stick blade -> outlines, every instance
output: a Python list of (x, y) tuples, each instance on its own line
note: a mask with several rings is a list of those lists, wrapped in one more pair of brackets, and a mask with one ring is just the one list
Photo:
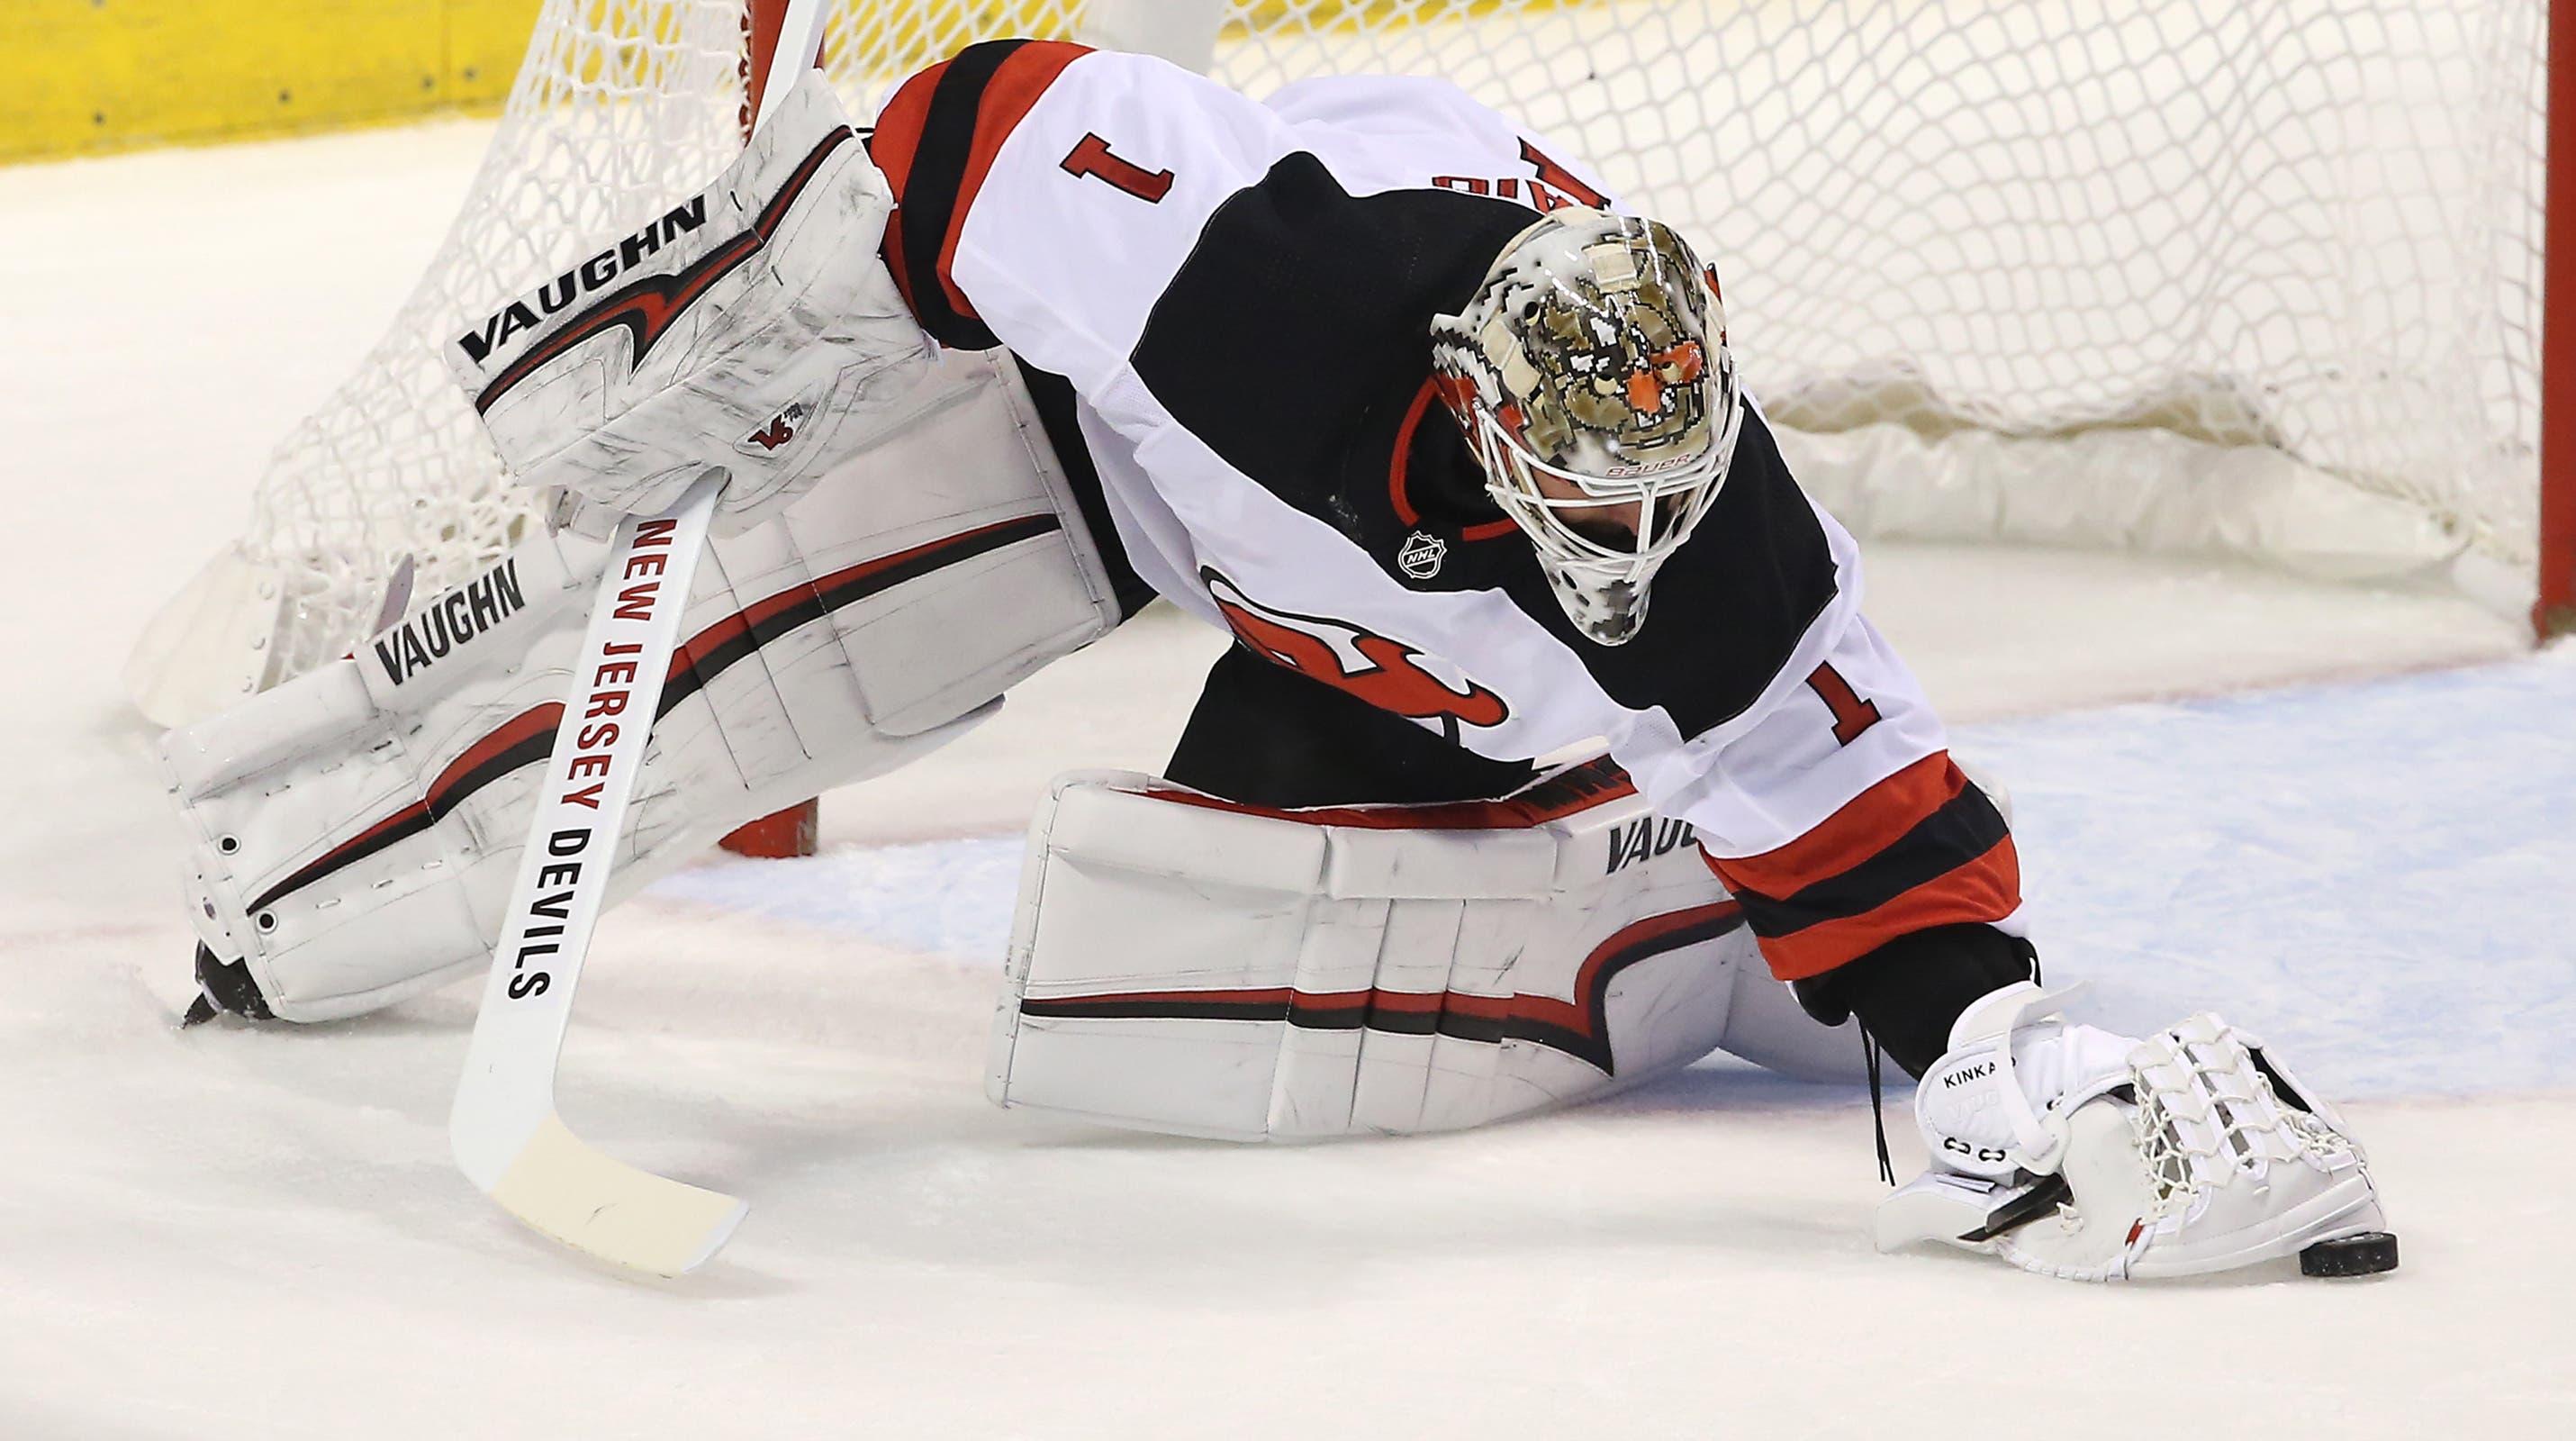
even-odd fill
[(680, 1276), (705, 1263), (725, 1244), (747, 1212), (747, 1204), (733, 1197), (659, 1176), (628, 1165), (585, 1144), (551, 1112), (538, 1125), (487, 1192), (497, 1204), (526, 1225), (566, 1245), (613, 1264), (660, 1276)]

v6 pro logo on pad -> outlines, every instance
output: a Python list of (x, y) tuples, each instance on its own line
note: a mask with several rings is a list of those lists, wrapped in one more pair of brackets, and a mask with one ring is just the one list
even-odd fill
[(804, 418), (804, 407), (800, 404), (792, 404), (772, 418), (768, 423), (745, 438), (744, 446), (757, 446), (762, 452), (773, 452), (795, 438), (797, 426)]
[(816, 430), (821, 407), (829, 394), (829, 382), (811, 386), (776, 411), (761, 425), (735, 441), (734, 449), (745, 457), (758, 461), (781, 461), (792, 451), (803, 448), (798, 444)]
[(1410, 719), (1438, 724), (1454, 740), (1459, 726), (1491, 727), (1502, 723), (1512, 712), (1501, 696), (1468, 678), (1455, 686), (1423, 666), (1421, 653), (1405, 643), (1338, 619), (1297, 614), (1255, 603), (1219, 571), (1202, 567), (1200, 577), (1237, 638), (1262, 657), (1355, 696), (1379, 708)]

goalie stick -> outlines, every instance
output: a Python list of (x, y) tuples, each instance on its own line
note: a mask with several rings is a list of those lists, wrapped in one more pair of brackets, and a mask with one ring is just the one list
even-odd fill
[(450, 1143), (458, 1167), (501, 1207), (534, 1229), (603, 1260), (655, 1274), (679, 1275), (706, 1261), (724, 1243), (748, 1209), (739, 1200), (630, 1167), (587, 1146), (556, 1115), (553, 1080), (580, 972), (602, 904), (623, 818), (642, 763), (721, 479), (710, 474), (664, 517), (629, 517), (619, 525), (555, 738), (451, 1114)]
[[(654, 1175), (589, 1147), (564, 1124), (554, 1107), (555, 1074), (580, 972), (602, 903), (624, 814), (638, 781), (660, 696), (677, 649), (680, 623), (723, 479), (710, 473), (662, 517), (628, 517), (618, 525), (547, 766), (450, 1117), (451, 1150), (460, 1170), (503, 1209), (535, 1230), (604, 1261), (669, 1277), (696, 1269), (724, 1245), (748, 1210), (731, 1196)], [(781, 23), (761, 92), (760, 121), (765, 123), (820, 47), (822, 0), (792, 0)]]

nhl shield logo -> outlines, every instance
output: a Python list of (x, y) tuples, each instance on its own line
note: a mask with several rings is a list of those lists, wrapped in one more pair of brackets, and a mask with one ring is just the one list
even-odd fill
[(1445, 558), (1447, 543), (1440, 538), (1417, 530), (1409, 536), (1399, 552), (1397, 559), (1399, 567), (1407, 576), (1417, 579), (1428, 579), (1438, 573)]

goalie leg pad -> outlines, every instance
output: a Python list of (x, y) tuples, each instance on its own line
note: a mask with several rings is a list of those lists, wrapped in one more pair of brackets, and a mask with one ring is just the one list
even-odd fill
[(1653, 817), (1613, 766), (1598, 762), (1555, 772), (1502, 802), (1263, 811), (1130, 773), (1076, 773), (1057, 780), (1033, 825), (1006, 978), (992, 1039), (987, 1091), (998, 1104), (1059, 1111), (1112, 1125), (1248, 1142), (1453, 1130), (1600, 1096), (1692, 1062), (1729, 1037), (1741, 975), (1751, 973), (1783, 1000), (1743, 1029), (1756, 1046), (1774, 1025), (1825, 1032), (1770, 982), (1738, 908), (1699, 860), (1686, 826)]
[[(1106, 632), (1119, 616), (1104, 566), (1007, 358), (960, 353), (914, 396), (893, 438), (833, 476), (783, 520), (714, 542), (698, 573), (647, 762), (618, 847), (613, 897), (630, 893), (744, 821), (910, 760), (975, 724), (1009, 685)], [(190, 918), (217, 957), (241, 960), (278, 1018), (308, 1022), (354, 1015), (423, 991), (487, 961), (607, 547), (566, 534), (529, 540), (473, 581), (430, 599), (353, 655), (164, 739), (162, 767), (184, 827)], [(600, 711), (597, 725), (630, 725), (640, 718)]]

